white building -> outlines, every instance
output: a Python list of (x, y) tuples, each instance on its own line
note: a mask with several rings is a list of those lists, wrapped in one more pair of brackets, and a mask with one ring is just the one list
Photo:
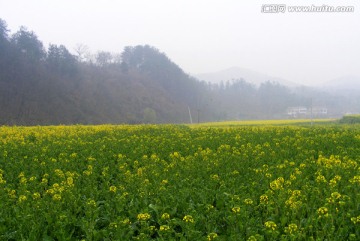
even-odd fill
[(287, 112), (288, 116), (293, 118), (308, 117), (312, 115), (315, 117), (322, 116), (324, 116), (328, 114), (328, 109), (325, 107), (317, 107), (309, 108), (301, 106), (297, 106), (299, 107), (289, 107), (287, 108)]

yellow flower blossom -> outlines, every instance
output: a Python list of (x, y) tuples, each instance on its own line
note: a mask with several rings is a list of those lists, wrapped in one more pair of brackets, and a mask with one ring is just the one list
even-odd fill
[(95, 200), (90, 199), (90, 200), (87, 201), (87, 205), (94, 207), (96, 207), (96, 203)]
[[(0, 184), (5, 184), (6, 182), (6, 180), (4, 180), (3, 175), (4, 174), (0, 173)], [(1, 169), (0, 168), (0, 170), (1, 170)]]
[(55, 194), (52, 199), (55, 201), (60, 201), (61, 199), (61, 195), (59, 194)]
[(298, 230), (298, 226), (296, 224), (292, 223), (288, 225), (289, 226), (285, 228), (285, 233), (292, 234), (296, 233)]
[(124, 219), (121, 223), (125, 225), (127, 225), (131, 224), (130, 220), (131, 219), (128, 218)]
[(116, 229), (118, 226), (116, 222), (112, 222), (109, 224), (109, 228), (114, 229)]
[(41, 197), (40, 193), (36, 192), (35, 193), (34, 192), (32, 196), (34, 200), (39, 199)]
[(236, 206), (237, 207), (234, 207), (231, 209), (233, 213), (239, 213), (240, 211), (240, 207)]
[(28, 198), (24, 195), (20, 195), (19, 197), (19, 201), (20, 203), (26, 201), (27, 199)]
[(109, 191), (115, 193), (117, 190), (116, 186), (110, 186)]
[(210, 233), (207, 235), (207, 240), (210, 241), (216, 239), (218, 236), (218, 234), (214, 232)]
[(141, 213), (137, 215), (137, 219), (140, 221), (145, 221), (150, 219), (151, 218), (150, 214), (146, 213)]
[(159, 229), (161, 231), (165, 231), (170, 230), (170, 227), (167, 225), (161, 225)]
[(209, 177), (214, 180), (219, 180), (219, 176), (217, 174), (213, 174)]
[(349, 180), (350, 183), (355, 184), (355, 183), (360, 184), (360, 175), (356, 175), (358, 176), (355, 176)]
[(284, 182), (285, 182), (283, 177), (280, 177), (270, 183), (270, 187), (272, 190), (276, 190), (283, 189), (283, 186)]
[(360, 216), (356, 216), (358, 217), (352, 217), (351, 220), (354, 224), (360, 224)]
[(254, 236), (253, 235), (251, 236), (246, 240), (249, 241), (257, 241), (258, 239)]
[(190, 215), (185, 215), (183, 219), (183, 221), (191, 223), (195, 222), (194, 221), (193, 217)]
[(265, 221), (265, 227), (270, 230), (275, 231), (277, 228), (277, 226), (275, 222), (271, 221), (267, 221), (266, 223)]
[(72, 177), (68, 177), (66, 181), (68, 186), (71, 187), (75, 186), (74, 185), (74, 182)]
[(8, 193), (9, 197), (14, 199), (15, 197), (16, 199), (16, 190), (10, 190)]
[(317, 211), (317, 213), (319, 216), (320, 217), (327, 217), (328, 215), (328, 208), (324, 207), (320, 207)]
[(326, 183), (327, 182), (325, 177), (323, 175), (319, 175), (316, 177), (316, 181), (319, 183)]
[(265, 204), (269, 203), (268, 202), (268, 196), (264, 194), (260, 196), (260, 203)]
[(166, 213), (164, 213), (161, 215), (161, 219), (165, 220), (170, 219), (170, 214)]

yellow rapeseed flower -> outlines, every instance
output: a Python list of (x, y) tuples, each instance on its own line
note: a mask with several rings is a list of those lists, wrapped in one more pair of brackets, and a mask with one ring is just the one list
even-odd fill
[(264, 194), (260, 196), (260, 203), (265, 204), (269, 203), (268, 202), (268, 196)]
[(289, 224), (289, 226), (285, 228), (285, 233), (292, 234), (296, 233), (298, 229), (297, 225), (293, 223)]
[(323, 183), (327, 182), (325, 177), (323, 175), (319, 175), (316, 177), (316, 181), (319, 183), (325, 182)]
[(306, 166), (306, 164), (302, 163), (300, 164), (300, 168), (305, 168)]
[(354, 224), (360, 224), (360, 216), (356, 216), (358, 217), (352, 217), (351, 220)]
[(211, 234), (210, 232), (207, 236), (207, 240), (209, 241), (213, 240), (218, 237), (217, 233), (213, 232)]
[(109, 190), (110, 192), (114, 192), (114, 194), (117, 190), (116, 186), (110, 186)]
[(45, 193), (53, 195), (55, 192), (55, 190), (51, 188), (45, 191), (47, 192)]
[(213, 174), (209, 177), (214, 180), (219, 180), (219, 176), (217, 174)]
[(190, 215), (185, 215), (183, 219), (183, 221), (191, 223), (195, 222), (194, 221), (193, 217)]
[(21, 185), (22, 184), (26, 184), (27, 183), (27, 179), (25, 177), (21, 177), (20, 180)]
[[(0, 184), (5, 184), (6, 182), (7, 181), (3, 179), (3, 175), (4, 174), (0, 173)], [(0, 168), (0, 170), (1, 170), (1, 169)]]
[(266, 223), (265, 221), (265, 227), (270, 230), (275, 231), (277, 228), (277, 226), (275, 222), (271, 221), (267, 221)]
[(170, 229), (171, 228), (167, 225), (161, 225), (159, 229), (161, 231), (166, 231)]
[(165, 220), (170, 219), (170, 214), (166, 213), (163, 213), (161, 217), (161, 219)]
[(59, 178), (64, 178), (64, 172), (60, 169), (55, 169), (54, 171), (56, 176), (61, 177)]
[(124, 219), (121, 223), (125, 225), (127, 225), (131, 224), (130, 220), (131, 219), (128, 218)]
[(253, 235), (251, 236), (246, 240), (249, 241), (257, 241), (258, 239), (254, 236)]
[(60, 201), (61, 199), (61, 195), (59, 194), (55, 194), (52, 199), (55, 201)]
[(27, 199), (28, 198), (24, 195), (20, 195), (19, 197), (19, 201), (20, 203), (26, 201)]
[(284, 179), (283, 177), (280, 177), (270, 183), (270, 187), (272, 190), (276, 190), (283, 189)]
[(90, 200), (87, 201), (87, 205), (94, 207), (96, 207), (96, 203), (95, 200), (90, 199)]
[(84, 172), (83, 170), (83, 174), (87, 176), (91, 175), (92, 173), (93, 172), (89, 170), (85, 170)]
[(118, 226), (116, 222), (111, 222), (109, 225), (110, 228), (112, 229), (116, 229)]
[(231, 209), (233, 213), (239, 213), (240, 211), (240, 207), (236, 206), (237, 207), (234, 207)]
[(42, 178), (41, 184), (42, 183), (43, 184), (47, 184), (48, 183), (48, 179), (46, 178)]
[(332, 194), (331, 192), (331, 197), (334, 199), (340, 199), (341, 198), (341, 194), (338, 192), (333, 192)]
[(74, 186), (74, 182), (72, 177), (68, 177), (66, 183), (67, 181), (67, 185), (70, 187)]
[(151, 218), (151, 215), (147, 213), (141, 213), (137, 215), (137, 219), (140, 221), (145, 221)]
[(320, 218), (321, 217), (323, 216), (326, 217), (328, 216), (328, 209), (325, 207), (320, 207), (317, 211), (317, 212)]
[(360, 184), (360, 175), (356, 175), (358, 176), (354, 176), (352, 179), (348, 180), (351, 182), (349, 183), (356, 184), (354, 183)]
[(16, 198), (16, 190), (10, 190), (8, 193), (9, 197), (12, 198)]
[(41, 197), (40, 193), (36, 192), (35, 193), (34, 192), (32, 196), (34, 200), (39, 199)]

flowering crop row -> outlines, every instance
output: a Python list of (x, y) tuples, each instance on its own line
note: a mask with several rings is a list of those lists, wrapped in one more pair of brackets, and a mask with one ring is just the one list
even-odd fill
[(154, 125), (120, 126), (105, 125), (101, 126), (8, 127), (0, 127), (0, 240), (360, 240), (360, 129), (356, 126), (327, 126), (321, 127), (271, 126), (209, 127), (191, 128), (179, 125)]

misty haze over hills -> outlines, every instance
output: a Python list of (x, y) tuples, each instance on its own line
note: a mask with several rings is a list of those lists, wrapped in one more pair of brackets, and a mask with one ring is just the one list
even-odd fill
[(290, 87), (295, 87), (301, 85), (294, 82), (289, 81), (281, 78), (271, 76), (258, 72), (246, 68), (236, 67), (232, 67), (227, 69), (221, 70), (216, 72), (208, 73), (195, 74), (195, 77), (201, 80), (215, 84), (219, 84), (223, 82), (240, 79), (244, 79), (248, 82), (258, 86), (262, 83), (269, 81), (272, 82), (276, 82), (283, 85)]
[(360, 91), (360, 76), (346, 76), (342, 77), (330, 80), (322, 84), (321, 87), (323, 87), (333, 92), (340, 91), (353, 91), (357, 92)]
[[(330, 106), (330, 111), (334, 106), (343, 104), (343, 110), (336, 115), (351, 113), (358, 113), (358, 108), (350, 106), (355, 106), (360, 103), (359, 99), (360, 93), (360, 76), (344, 76), (339, 78), (335, 78), (325, 82), (326, 83), (319, 84), (315, 81), (312, 85), (305, 85), (290, 81), (282, 78), (270, 76), (265, 74), (248, 69), (239, 67), (232, 67), (220, 71), (208, 73), (196, 74), (195, 76), (200, 80), (208, 82), (212, 84), (220, 84), (224, 85), (228, 82), (230, 83), (235, 80), (243, 80), (258, 87), (267, 82), (276, 83), (287, 87), (294, 93), (301, 95), (308, 91), (307, 98), (316, 98), (316, 96), (328, 95), (328, 98), (333, 100)], [(327, 104), (319, 100), (317, 104), (327, 108)]]
[[(335, 80), (328, 83), (333, 88), (300, 86), (289, 81), (236, 67), (208, 75), (199, 75), (195, 78), (187, 74), (163, 52), (156, 48), (148, 45), (126, 46), (121, 53), (113, 53), (102, 51), (93, 54), (83, 46), (77, 49), (77, 54), (73, 55), (64, 45), (50, 44), (46, 49), (34, 32), (22, 27), (10, 36), (5, 20), (0, 20), (0, 124), (9, 125), (91, 124), (118, 123), (189, 123), (189, 109), (195, 122), (253, 119), (306, 118), (310, 116), (288, 116), (288, 107), (302, 106), (307, 108), (316, 107), (326, 110), (326, 114), (315, 115), (316, 118), (339, 117), (346, 113), (360, 113), (360, 91), (355, 91), (359, 78), (355, 77)], [(207, 83), (211, 80), (224, 80), (222, 84)]]
[[(232, 80), (243, 79), (250, 83), (258, 86), (262, 83), (269, 81), (278, 83), (285, 86), (292, 88), (303, 86), (303, 84), (298, 83), (278, 77), (275, 77), (245, 68), (237, 67), (231, 67), (231, 68), (209, 73), (194, 74), (194, 76), (200, 80), (208, 82), (215, 84), (225, 83)], [(320, 89), (324, 89), (331, 91), (338, 91), (351, 90), (355, 91), (360, 90), (360, 76), (345, 76), (343, 77), (337, 78), (324, 82), (326, 83), (319, 84), (315, 82), (314, 84), (310, 84), (304, 85), (310, 87), (315, 87)]]

